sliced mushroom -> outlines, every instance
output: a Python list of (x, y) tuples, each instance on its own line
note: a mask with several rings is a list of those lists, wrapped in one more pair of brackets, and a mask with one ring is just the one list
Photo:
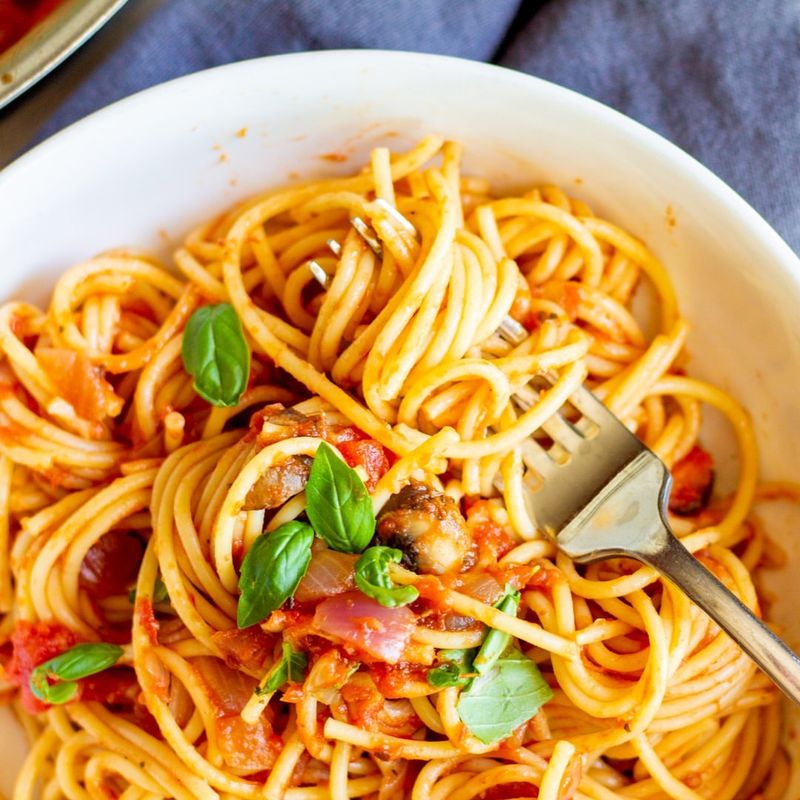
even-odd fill
[(277, 508), (304, 489), (309, 477), (312, 461), (311, 457), (304, 455), (294, 455), (288, 457), (281, 462), (273, 465), (266, 470), (251, 488), (246, 497), (242, 508), (246, 511)]
[(411, 569), (419, 572), (437, 575), (461, 570), (470, 551), (471, 543), (464, 518), (455, 502), (449, 497), (420, 482), (413, 481), (399, 492), (390, 497), (378, 516), (376, 532), (378, 538), (383, 544), (400, 549), (404, 554), (403, 563)]

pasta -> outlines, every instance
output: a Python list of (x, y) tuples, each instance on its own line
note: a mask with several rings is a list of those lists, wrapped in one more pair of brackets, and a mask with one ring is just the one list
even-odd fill
[[(276, 189), (244, 202), (191, 232), (173, 257), (177, 273), (144, 253), (113, 250), (64, 272), (45, 311), (18, 300), (0, 307), (0, 597), (3, 691), (32, 740), (13, 798), (195, 798), (483, 800), (781, 798), (789, 765), (780, 741), (780, 707), (775, 688), (709, 619), (651, 569), (623, 558), (577, 567), (541, 534), (526, 507), (531, 437), (550, 444), (543, 427), (570, 413), (569, 396), (584, 382), (673, 470), (672, 522), (683, 543), (752, 609), (762, 613), (757, 570), (782, 558), (751, 511), (755, 501), (799, 494), (791, 485), (758, 486), (756, 445), (746, 412), (725, 392), (684, 373), (687, 332), (667, 272), (642, 243), (554, 185), (496, 198), (487, 180), (461, 175), (461, 145), (430, 135), (405, 154), (378, 147), (359, 174)], [(727, 416), (739, 444), (739, 479), (731, 496), (710, 496), (714, 460), (698, 442), (704, 404)], [(648, 336), (631, 311), (632, 295), (645, 280), (661, 299), (658, 331)]]

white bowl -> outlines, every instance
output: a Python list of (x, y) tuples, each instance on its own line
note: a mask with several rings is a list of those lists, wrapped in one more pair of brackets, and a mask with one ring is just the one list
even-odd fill
[[(259, 189), (303, 176), (342, 173), (360, 166), (370, 148), (379, 142), (402, 148), (427, 132), (441, 132), (466, 144), (466, 171), (492, 177), (498, 186), (517, 186), (544, 181), (559, 184), (647, 242), (673, 274), (683, 311), (695, 325), (689, 346), (693, 372), (730, 390), (752, 412), (761, 449), (764, 478), (799, 478), (800, 413), (795, 376), (800, 360), (800, 261), (764, 220), (725, 184), (678, 148), (613, 110), (557, 86), (507, 70), (456, 59), (406, 53), (343, 51), (273, 57), (230, 65), (183, 78), (136, 95), (87, 118), (28, 153), (0, 174), (0, 299), (19, 295), (43, 303), (55, 278), (70, 265), (111, 246), (132, 245), (166, 252), (192, 225)], [(800, 647), (800, 622), (794, 612), (799, 593), (786, 575), (776, 577), (776, 618), (786, 622), (789, 642)], [(19, 736), (6, 734), (0, 754), (0, 793), (7, 792), (25, 745)], [(792, 556), (800, 565), (800, 546)], [(757, 152), (736, 157), (760, 158)]]

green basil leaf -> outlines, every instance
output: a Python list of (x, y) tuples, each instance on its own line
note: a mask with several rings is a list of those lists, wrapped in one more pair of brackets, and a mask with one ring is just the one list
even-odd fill
[(294, 651), (288, 643), (284, 642), (282, 646), (282, 657), (263, 687), (258, 689), (258, 694), (270, 694), (280, 688), (288, 682), (301, 682), (304, 678), (307, 667), (307, 657), (305, 653)]
[(200, 396), (215, 406), (233, 406), (238, 403), (247, 386), (250, 368), (250, 351), (238, 315), (229, 303), (204, 306), (193, 312), (184, 330), (182, 344), (182, 355), (185, 369), (194, 379), (194, 388)]
[(239, 628), (245, 628), (262, 621), (294, 594), (298, 584), (305, 574), (311, 559), (311, 547), (315, 533), (307, 523), (292, 521), (279, 526), (275, 531), (261, 535), (256, 540), (242, 563), (239, 582), (240, 595), (237, 610), (237, 624)]
[(307, 516), (317, 534), (333, 549), (341, 552), (352, 553), (361, 553), (372, 538), (375, 528), (375, 518), (371, 500), (364, 484), (354, 469), (350, 468), (333, 450), (329, 445), (323, 442), (317, 450), (306, 486)]
[[(492, 628), (487, 634), (473, 662), (474, 670), (479, 674), (483, 674), (489, 670), (508, 647), (512, 638), (510, 634)], [(520, 601), (520, 593), (507, 585), (505, 595), (495, 604), (495, 608), (507, 614), (516, 615)]]
[(355, 565), (355, 582), (360, 591), (386, 607), (395, 607), (407, 605), (417, 599), (420, 594), (414, 586), (397, 586), (391, 579), (388, 572), (389, 563), (400, 563), (404, 554), (399, 550), (383, 546), (373, 546), (364, 551)]
[(428, 682), (436, 688), (463, 687), (469, 684), (474, 675), (472, 664), (474, 649), (439, 650), (438, 658), (441, 663), (429, 671), (427, 677)]
[(78, 688), (77, 680), (100, 672), (114, 665), (124, 653), (123, 649), (116, 645), (105, 643), (87, 643), (77, 645), (57, 656), (37, 666), (30, 676), (29, 684), (32, 692), (38, 699), (51, 704), (63, 704), (74, 698)]
[(553, 698), (553, 691), (544, 679), (535, 663), (518, 650), (511, 648), (497, 660), (491, 669), (473, 680), (469, 688), (462, 691), (457, 706), (458, 713), (462, 721), (476, 738), (486, 744), (493, 744), (509, 736), (514, 729), (531, 719), (545, 703)]

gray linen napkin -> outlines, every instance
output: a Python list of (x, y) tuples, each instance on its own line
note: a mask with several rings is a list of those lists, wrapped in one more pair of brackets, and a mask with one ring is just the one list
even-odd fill
[[(47, 82), (59, 85), (60, 101), (38, 131), (37, 140), (113, 100), (161, 81), (214, 65), (266, 54), (331, 48), (368, 47), (444, 53), (499, 63), (560, 83), (609, 104), (666, 136), (706, 164), (752, 203), (796, 250), (800, 253), (800, 0), (487, 0), (133, 0), (111, 25), (73, 59), (84, 69), (53, 73)], [(16, 113), (17, 103), (0, 117)], [(102, 50), (104, 38), (115, 46)]]

